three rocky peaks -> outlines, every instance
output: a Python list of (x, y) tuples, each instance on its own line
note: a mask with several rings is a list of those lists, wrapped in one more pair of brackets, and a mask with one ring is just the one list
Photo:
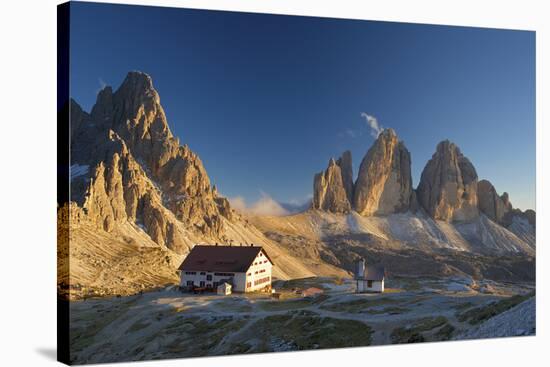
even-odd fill
[(410, 211), (412, 212), (423, 211), (433, 219), (451, 222), (469, 222), (475, 220), (482, 213), (492, 220), (505, 226), (511, 225), (514, 215), (526, 218), (531, 225), (535, 226), (535, 212), (531, 210), (523, 211), (513, 208), (506, 192), (500, 197), (491, 183), (486, 180), (479, 181), (475, 168), (455, 144), (447, 140), (440, 142), (437, 146), (436, 151), (423, 170), (419, 184), (415, 191), (412, 186), (411, 169), (411, 156), (403, 142), (399, 140), (394, 130), (390, 128), (382, 131), (361, 162), (357, 179), (353, 183), (352, 160), (351, 154), (348, 150), (336, 161), (331, 158), (327, 169), (315, 175), (312, 208), (335, 213), (348, 213), (353, 210), (362, 216), (383, 215)]

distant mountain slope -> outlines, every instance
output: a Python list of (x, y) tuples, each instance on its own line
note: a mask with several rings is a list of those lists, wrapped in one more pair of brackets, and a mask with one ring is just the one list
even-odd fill
[(421, 249), (427, 251), (433, 251), (439, 248), (444, 249), (475, 252), (485, 254), (502, 255), (514, 253), (530, 256), (534, 256), (534, 248), (510, 231), (482, 216), (474, 222), (453, 224), (445, 221), (438, 221), (420, 213), (399, 213), (386, 216), (377, 216), (365, 217), (353, 212), (349, 214), (336, 214), (315, 210), (284, 217), (249, 217), (250, 221), (262, 230), (300, 235), (319, 240), (333, 236), (362, 234), (374, 236), (382, 241), (393, 243), (392, 247)]
[(267, 217), (249, 216), (249, 221), (262, 231), (268, 237), (302, 258), (319, 258), (328, 263), (349, 271), (353, 271), (353, 262), (360, 257), (366, 257), (368, 262), (384, 262), (391, 273), (405, 275), (435, 275), (466, 274), (477, 277), (482, 276), (503, 279), (510, 279), (516, 276), (523, 279), (534, 279), (534, 261), (535, 249), (509, 230), (491, 221), (482, 214), (475, 222), (454, 224), (449, 222), (435, 220), (422, 213), (399, 213), (386, 216), (375, 216), (365, 217), (353, 212), (346, 214), (339, 214), (316, 210), (310, 210), (303, 213), (282, 217)]

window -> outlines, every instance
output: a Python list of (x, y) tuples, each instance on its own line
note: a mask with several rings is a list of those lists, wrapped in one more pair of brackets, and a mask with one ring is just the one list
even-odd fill
[(251, 282), (247, 282), (246, 288), (250, 288), (251, 286)]
[(206, 276), (206, 280), (209, 281), (213, 280), (212, 279), (212, 275), (210, 274)]
[(373, 282), (372, 280), (368, 280), (367, 282), (367, 286), (368, 288), (372, 288)]
[(264, 260), (263, 264), (264, 263), (267, 263), (268, 261), (269, 260)]
[(253, 274), (249, 273), (246, 275), (250, 276)]
[(213, 274), (216, 276), (230, 276), (230, 277), (234, 276), (234, 273), (233, 273), (217, 272)]
[(195, 275), (196, 273), (197, 272), (187, 271), (184, 273), (187, 275)]
[(213, 287), (216, 288), (219, 286), (219, 282), (213, 282)]
[(204, 287), (205, 285), (205, 281), (200, 281), (200, 287)]
[(194, 284), (194, 282), (192, 281), (187, 281), (186, 284), (188, 286), (193, 286)]
[(206, 273), (205, 272), (201, 272), (200, 275), (206, 275)]
[(259, 279), (255, 281), (254, 280), (254, 284), (255, 286), (261, 284), (268, 282), (269, 282), (270, 278), (271, 277), (265, 277), (260, 279)]
[(255, 271), (255, 274), (258, 274), (258, 271)]

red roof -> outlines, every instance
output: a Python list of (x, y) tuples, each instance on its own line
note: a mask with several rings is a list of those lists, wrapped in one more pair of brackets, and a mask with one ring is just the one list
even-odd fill
[(246, 272), (261, 251), (273, 266), (274, 264), (261, 246), (224, 246), (202, 245), (195, 245), (180, 266), (178, 270), (193, 271), (228, 272)]

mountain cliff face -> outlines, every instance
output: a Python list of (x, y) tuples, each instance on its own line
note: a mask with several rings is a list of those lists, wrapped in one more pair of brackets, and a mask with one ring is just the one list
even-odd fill
[(536, 239), (536, 213), (532, 210), (521, 211), (520, 209), (514, 208), (510, 201), (508, 193), (504, 192), (500, 197), (493, 185), (488, 180), (483, 180), (478, 183), (478, 206), (480, 211), (493, 221), (505, 227), (527, 243), (535, 247)]
[(109, 87), (104, 88), (98, 95), (96, 103), (88, 116), (73, 100), (71, 109), (72, 131), (72, 167), (84, 166), (91, 167), (88, 174), (72, 181), (72, 199), (81, 204), (91, 218), (104, 230), (111, 231), (115, 223), (122, 223), (129, 220), (138, 224), (159, 244), (181, 252), (186, 245), (183, 239), (186, 231), (218, 239), (223, 231), (222, 213), (231, 216), (231, 210), (227, 203), (217, 198), (212, 188), (207, 174), (199, 157), (186, 146), (181, 146), (170, 130), (158, 95), (149, 76), (139, 72), (130, 72), (116, 93)]
[[(328, 167), (326, 170), (315, 175), (314, 182), (314, 193), (312, 205), (314, 209), (319, 209), (335, 213), (347, 213), (352, 209), (349, 200), (349, 193), (346, 189), (344, 182), (345, 182), (342, 168), (334, 159), (330, 159)], [(344, 162), (342, 157), (338, 162), (341, 164)], [(348, 180), (349, 176), (346, 176), (346, 180)], [(349, 169), (351, 169), (351, 161), (350, 165)], [(343, 168), (348, 169), (348, 167)]]
[[(357, 179), (354, 184), (351, 168), (351, 153), (347, 152), (336, 162), (331, 159), (328, 170), (315, 176), (313, 209), (322, 211), (308, 214), (313, 224), (323, 217), (323, 211), (337, 215), (347, 214), (345, 227), (352, 237), (358, 233), (369, 233), (391, 242), (391, 247), (401, 243), (416, 244), (424, 251), (430, 252), (439, 247), (490, 254), (518, 253), (533, 257), (536, 243), (536, 213), (531, 210), (523, 212), (513, 207), (506, 192), (500, 197), (491, 183), (486, 180), (479, 181), (474, 166), (460, 151), (456, 145), (446, 140), (439, 143), (434, 154), (423, 170), (419, 185), (415, 191), (412, 187), (410, 154), (393, 129), (385, 129), (378, 137), (361, 162)], [(379, 223), (387, 221), (385, 229), (375, 228)], [(269, 224), (262, 221), (256, 221), (263, 227), (268, 228)]]
[(475, 220), (479, 215), (477, 204), (477, 183), (478, 179), (476, 171), (473, 165), (460, 151), (456, 145), (447, 140), (438, 144), (436, 151), (422, 172), (420, 182), (416, 192), (419, 203), (431, 217), (438, 220), (464, 222)]
[(355, 186), (353, 205), (355, 209), (359, 214), (367, 216), (374, 215), (386, 215), (409, 210), (412, 191), (411, 164), (410, 155), (403, 142), (399, 141), (394, 129), (385, 129), (379, 136), (362, 161)]
[(500, 197), (491, 183), (486, 180), (479, 181), (474, 165), (464, 156), (456, 145), (447, 140), (440, 142), (437, 146), (436, 151), (423, 170), (420, 182), (416, 190), (412, 188), (410, 153), (393, 129), (385, 129), (378, 137), (361, 162), (357, 179), (354, 183), (351, 161), (351, 154), (348, 150), (337, 161), (331, 160), (327, 170), (316, 175), (314, 179), (314, 191), (313, 208), (334, 213), (347, 213), (354, 211), (363, 216), (385, 216), (402, 212), (425, 213), (433, 219), (449, 222), (468, 223), (476, 221), (482, 213), (493, 221), (513, 231), (530, 243), (534, 243), (536, 213), (531, 210), (523, 211), (513, 208), (506, 192)]
[(327, 170), (316, 175), (314, 179), (314, 191), (313, 208), (335, 213), (347, 213), (352, 209), (365, 216), (376, 215), (384, 215), (406, 211), (410, 208), (413, 195), (411, 173), (411, 162), (410, 155), (403, 142), (399, 141), (394, 129), (386, 129), (379, 136), (374, 144), (368, 151), (361, 163), (357, 179), (354, 184), (353, 179), (351, 152), (347, 151), (336, 162), (331, 158)]
[[(479, 209), (490, 219), (501, 224), (504, 217), (511, 209), (511, 205), (508, 199), (506, 199), (506, 205), (502, 198), (498, 195), (493, 185), (487, 180), (480, 180), (477, 187), (478, 205)], [(504, 197), (508, 197), (507, 192)]]
[(336, 163), (340, 167), (341, 171), (342, 178), (343, 184), (349, 203), (351, 204), (353, 200), (354, 190), (353, 174), (352, 161), (352, 156), (350, 151), (345, 151), (342, 156), (338, 159)]

